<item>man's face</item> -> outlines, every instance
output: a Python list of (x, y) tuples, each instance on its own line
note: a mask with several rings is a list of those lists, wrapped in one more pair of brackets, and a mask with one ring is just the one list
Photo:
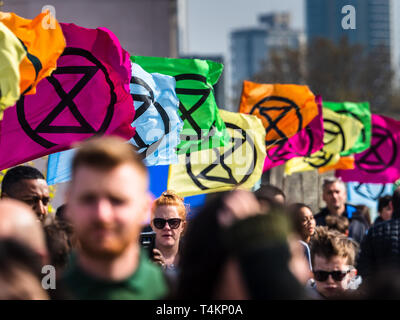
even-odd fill
[(48, 212), (47, 206), (50, 200), (49, 195), (49, 191), (47, 183), (44, 179), (23, 179), (13, 185), (10, 194), (6, 195), (8, 196), (26, 203), (31, 207), (41, 221), (47, 216)]
[(86, 255), (99, 259), (109, 259), (121, 255), (128, 246), (137, 244), (142, 222), (148, 211), (150, 200), (147, 190), (148, 184), (146, 175), (133, 165), (123, 164), (107, 171), (103, 171), (85, 166), (78, 167), (67, 193), (67, 216), (73, 225), (77, 237), (80, 243), (81, 249)]
[[(355, 269), (352, 269), (352, 272), (345, 273), (352, 268), (346, 264), (347, 258), (337, 256), (333, 256), (329, 259), (323, 256), (317, 255), (314, 258), (313, 273), (314, 271), (314, 278), (316, 282), (316, 288), (318, 292), (322, 295), (327, 298), (340, 298), (340, 296), (348, 287), (351, 278), (355, 276)], [(318, 281), (316, 278), (315, 273), (319, 271), (343, 271), (343, 279), (341, 280), (333, 278), (331, 274), (330, 274), (325, 281)]]
[(323, 199), (326, 203), (328, 207), (329, 208), (333, 208), (337, 209), (341, 208), (345, 205), (346, 201), (346, 192), (345, 188), (341, 183), (337, 182), (333, 182), (325, 186), (325, 187), (323, 191)]

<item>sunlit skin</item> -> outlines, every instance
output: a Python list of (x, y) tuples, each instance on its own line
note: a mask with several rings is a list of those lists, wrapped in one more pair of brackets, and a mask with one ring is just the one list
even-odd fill
[[(320, 281), (316, 281), (316, 288), (319, 293), (326, 298), (339, 298), (348, 287), (350, 280), (355, 276), (356, 270), (352, 268), (352, 271), (345, 276), (342, 281), (335, 281), (330, 274), (327, 280), (322, 282)], [(347, 264), (347, 258), (337, 256), (333, 256), (329, 259), (323, 256), (317, 255), (314, 258), (313, 271), (321, 270), (330, 272), (331, 271), (335, 271), (346, 270), (350, 268)]]
[(302, 207), (299, 212), (300, 213), (300, 217), (299, 218), (302, 224), (302, 240), (308, 243), (310, 242), (311, 237), (314, 233), (315, 232), (316, 222), (313, 215), (312, 211), (308, 208), (306, 207)]
[(161, 205), (155, 209), (151, 223), (151, 227), (156, 234), (155, 245), (155, 254), (158, 254), (157, 248), (162, 255), (161, 264), (171, 265), (176, 263), (177, 254), (179, 249), (179, 244), (181, 236), (186, 224), (186, 221), (182, 221), (177, 229), (172, 229), (167, 222), (163, 229), (157, 229), (153, 223), (153, 219), (157, 218), (166, 219), (178, 218), (183, 219), (179, 214), (177, 206)]
[(327, 185), (326, 185), (323, 191), (323, 200), (327, 203), (327, 207), (331, 214), (338, 215), (342, 215), (345, 210), (345, 204), (347, 199), (346, 190), (342, 183), (336, 182), (334, 182)]
[(142, 222), (147, 214), (150, 203), (150, 198), (147, 192), (147, 178), (144, 173), (131, 164), (123, 164), (107, 171), (95, 169), (85, 166), (78, 167), (73, 178), (72, 183), (67, 192), (67, 216), (73, 224), (75, 233), (80, 243), (79, 260), (82, 266), (101, 277), (116, 280), (130, 275), (135, 269), (139, 254), (138, 239)]
[(48, 204), (50, 199), (49, 194), (49, 189), (47, 184), (44, 179), (23, 179), (13, 185), (11, 189), (10, 194), (3, 194), (3, 197), (9, 197), (23, 202), (30, 206), (36, 214), (40, 220), (44, 220), (48, 213)]

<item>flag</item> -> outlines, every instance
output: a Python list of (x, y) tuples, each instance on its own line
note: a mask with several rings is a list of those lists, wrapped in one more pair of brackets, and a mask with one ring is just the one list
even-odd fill
[(380, 184), (393, 183), (400, 178), (400, 157), (399, 153), (400, 139), (400, 121), (395, 120), (384, 116), (372, 114), (372, 136), (370, 148), (361, 153), (355, 155), (355, 170), (336, 170), (336, 176), (341, 177), (343, 181), (349, 182), (376, 183)]
[(265, 157), (265, 130), (260, 119), (254, 116), (236, 113), (220, 110), (221, 115), (231, 136), (231, 142), (226, 146), (179, 155), (179, 164), (170, 166), (168, 184), (168, 189), (174, 190), (181, 196), (186, 196), (230, 190), (237, 186), (247, 189), (251, 189), (261, 177), (263, 165)]
[(22, 60), (26, 55), (24, 48), (16, 36), (0, 21), (0, 121), (3, 117), (3, 112), (6, 108), (15, 104), (20, 95), (20, 88), (19, 90), (20, 78), (19, 67)]
[(244, 80), (243, 85), (240, 106), (240, 112), (242, 113), (255, 115), (261, 119), (264, 125), (266, 133), (266, 145), (268, 150), (280, 141), (285, 141), (299, 132), (311, 122), (318, 114), (318, 108), (314, 95), (307, 86), (295, 85), (269, 84), (259, 84)]
[(128, 140), (135, 134), (131, 124), (134, 118), (133, 100), (129, 92), (129, 86), (131, 75), (131, 65), (128, 53), (120, 47), (118, 39), (108, 30), (103, 28), (95, 29), (87, 29), (71, 24), (61, 24), (67, 42), (67, 46), (64, 52), (57, 62), (58, 68), (51, 76), (38, 83), (36, 95), (22, 96), (15, 107), (6, 109), (1, 124), (0, 147), (2, 151), (0, 155), (0, 169), (7, 168), (49, 154), (70, 148), (72, 143), (86, 139), (94, 135), (117, 135)]
[(223, 70), (223, 65), (219, 63), (207, 60), (191, 59), (178, 59), (159, 57), (153, 57), (135, 56), (130, 59), (139, 65), (146, 71), (150, 73), (159, 73), (169, 75), (175, 77), (176, 83), (176, 92), (180, 101), (179, 110), (180, 116), (184, 122), (184, 126), (181, 135), (181, 141), (177, 148), (178, 153), (182, 154), (188, 152), (212, 148), (222, 146), (228, 143), (230, 138), (219, 112), (214, 96), (213, 87), (217, 82)]
[(337, 113), (327, 108), (323, 108), (324, 136), (324, 145), (322, 149), (314, 153), (308, 157), (300, 157), (291, 159), (286, 163), (285, 170), (285, 174), (290, 175), (295, 172), (299, 172), (312, 170), (336, 164), (340, 159), (340, 153), (349, 149), (353, 146), (361, 131), (363, 125), (358, 121), (351, 117)]
[(371, 116), (370, 107), (368, 102), (360, 103), (345, 102), (341, 103), (333, 102), (327, 102), (323, 101), (323, 106), (332, 110), (340, 114), (350, 116), (362, 123), (363, 127), (359, 136), (353, 147), (348, 150), (341, 153), (342, 156), (347, 156), (355, 153), (359, 153), (369, 148), (371, 141)]
[(171, 76), (154, 73), (150, 74), (145, 71), (136, 63), (132, 63), (132, 75), (130, 87), (130, 91), (134, 101), (135, 112), (135, 118), (132, 126), (136, 128), (135, 136), (129, 141), (138, 148), (140, 153), (144, 153), (144, 163), (148, 166), (173, 164), (178, 162), (178, 157), (176, 151), (177, 146), (180, 141), (180, 132), (182, 131), (183, 123), (178, 114), (179, 101), (175, 92), (175, 79)]
[(322, 109), (321, 98), (317, 96), (318, 114), (305, 128), (290, 138), (277, 142), (278, 146), (276, 146), (267, 150), (263, 171), (266, 171), (276, 166), (282, 165), (287, 161), (295, 157), (309, 156), (323, 147), (323, 137), (324, 133), (323, 124)]
[(376, 184), (368, 183), (348, 182), (347, 185), (347, 197), (348, 203), (355, 205), (365, 205), (369, 207), (371, 212), (371, 219), (377, 214), (377, 210), (379, 198), (384, 196), (393, 194), (393, 184)]
[(70, 149), (64, 151), (51, 154), (48, 157), (47, 169), (47, 173), (46, 180), (48, 185), (52, 185), (69, 181), (71, 178), (72, 161), (75, 154), (75, 149)]
[[(32, 20), (22, 18), (13, 13), (8, 13), (0, 12), (0, 22), (4, 23), (15, 35), (18, 38), (26, 52), (26, 56), (23, 59), (19, 67), (20, 73), (20, 94), (34, 94), (36, 91), (36, 85), (44, 78), (51, 75), (52, 71), (56, 69), (57, 65), (56, 62), (65, 49), (66, 43), (60, 24), (54, 18), (50, 16), (50, 12), (45, 12), (40, 14)], [(47, 28), (43, 27), (48, 18), (54, 19), (54, 28)]]

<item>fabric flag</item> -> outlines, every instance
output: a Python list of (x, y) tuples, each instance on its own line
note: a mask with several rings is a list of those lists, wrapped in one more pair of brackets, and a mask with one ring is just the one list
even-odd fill
[(219, 63), (207, 60), (191, 59), (178, 59), (159, 57), (153, 57), (135, 56), (130, 59), (139, 65), (145, 70), (150, 73), (159, 73), (174, 76), (176, 81), (176, 92), (180, 101), (179, 114), (184, 122), (184, 126), (181, 135), (181, 140), (177, 150), (179, 154), (222, 146), (229, 143), (230, 138), (219, 112), (215, 99), (213, 91), (213, 87), (217, 82), (223, 70), (223, 65)]
[(166, 165), (178, 162), (178, 157), (176, 151), (177, 146), (180, 141), (180, 133), (183, 127), (183, 122), (178, 115), (179, 101), (175, 92), (175, 81), (174, 77), (155, 73), (150, 74), (145, 71), (136, 63), (132, 63), (132, 75), (130, 87), (130, 91), (134, 102), (135, 112), (135, 119), (131, 126), (136, 127), (135, 136), (129, 141), (138, 148), (140, 153), (145, 154), (144, 162), (147, 166), (162, 165)]
[(367, 205), (370, 209), (372, 220), (377, 214), (377, 210), (379, 198), (384, 196), (393, 194), (393, 184), (376, 184), (368, 183), (349, 182), (347, 185), (347, 198), (349, 203), (355, 205)]
[[(63, 52), (66, 46), (66, 42), (60, 24), (50, 15), (50, 11), (39, 14), (34, 20), (25, 19), (12, 13), (8, 13), (0, 12), (0, 22), (3, 22), (15, 35), (20, 41), (26, 51), (26, 55), (23, 59), (19, 67), (20, 73), (20, 94), (34, 94), (36, 91), (36, 85), (44, 78), (51, 75), (52, 71), (56, 69), (57, 65), (57, 60)], [(51, 27), (45, 27), (48, 19), (52, 19), (54, 23)]]
[(318, 169), (318, 172), (321, 174), (325, 173), (329, 171), (341, 169), (343, 170), (347, 170), (354, 169), (355, 165), (354, 164), (355, 161), (354, 156), (349, 156), (347, 157), (340, 157), (339, 161), (336, 163), (332, 165), (325, 166)]
[(75, 149), (71, 149), (49, 155), (48, 159), (46, 180), (48, 185), (52, 185), (69, 181), (71, 178), (72, 161), (75, 153)]
[(323, 101), (323, 106), (332, 110), (340, 114), (350, 116), (362, 123), (363, 127), (359, 136), (353, 147), (348, 150), (341, 153), (342, 156), (347, 156), (355, 153), (359, 153), (369, 148), (371, 143), (371, 117), (370, 106), (368, 102), (360, 103), (345, 102), (341, 103), (333, 102), (327, 102)]
[(340, 159), (340, 153), (349, 149), (353, 146), (361, 131), (363, 125), (358, 121), (351, 117), (337, 113), (327, 108), (323, 108), (324, 134), (324, 145), (322, 149), (314, 153), (309, 157), (300, 157), (291, 159), (286, 163), (285, 170), (285, 174), (290, 175), (295, 172), (300, 172), (312, 170), (336, 164)]
[(14, 105), (20, 95), (20, 91), (19, 87), (20, 81), (20, 76), (19, 67), (22, 60), (26, 55), (25, 51), (21, 43), (15, 35), (0, 21), (0, 121), (3, 117), (3, 112), (5, 108)]
[(131, 124), (134, 118), (133, 100), (129, 92), (129, 86), (131, 75), (131, 65), (128, 53), (120, 47), (118, 39), (108, 30), (103, 28), (95, 29), (87, 29), (71, 24), (62, 24), (63, 31), (67, 42), (67, 48), (57, 62), (58, 68), (52, 75), (39, 83), (36, 95), (22, 96), (15, 107), (6, 109), (1, 124), (0, 147), (0, 169), (7, 168), (49, 154), (70, 148), (72, 143), (86, 139), (94, 135), (108, 134), (120, 136), (128, 140), (135, 134)]
[(299, 132), (311, 122), (318, 114), (318, 108), (314, 95), (307, 86), (295, 85), (269, 84), (259, 84), (244, 80), (243, 85), (240, 106), (240, 112), (242, 113), (255, 115), (261, 119), (264, 125), (266, 133), (266, 145), (268, 150), (280, 141), (285, 141)]
[(318, 107), (318, 115), (304, 128), (299, 132), (293, 136), (291, 138), (279, 141), (277, 146), (267, 150), (263, 171), (266, 171), (276, 166), (282, 165), (287, 161), (295, 157), (300, 157), (309, 156), (323, 147), (323, 138), (324, 132), (323, 125), (322, 108), (321, 99), (319, 96), (316, 98)]
[(175, 190), (180, 196), (187, 196), (215, 192), (230, 190), (237, 186), (247, 189), (251, 189), (261, 177), (263, 165), (265, 157), (265, 130), (260, 119), (254, 116), (236, 113), (220, 110), (221, 115), (232, 137), (229, 145), (222, 147), (194, 152), (179, 156), (179, 164), (170, 166), (168, 185), (168, 189)]
[(336, 176), (341, 177), (343, 181), (349, 182), (376, 183), (380, 184), (393, 183), (400, 178), (400, 157), (398, 149), (400, 145), (400, 122), (384, 116), (372, 114), (372, 136), (370, 148), (361, 153), (355, 155), (355, 170), (336, 170)]

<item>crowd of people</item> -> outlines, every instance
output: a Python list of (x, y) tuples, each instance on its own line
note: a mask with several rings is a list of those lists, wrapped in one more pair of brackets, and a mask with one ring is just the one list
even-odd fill
[[(368, 208), (362, 205), (355, 206), (347, 203), (346, 186), (340, 179), (333, 178), (324, 180), (322, 192), (326, 207), (316, 213), (305, 203), (290, 203), (290, 197), (273, 185), (263, 185), (254, 192), (238, 189), (209, 195), (203, 208), (188, 219), (189, 209), (183, 199), (172, 190), (166, 190), (154, 202), (150, 196), (148, 172), (140, 156), (131, 145), (114, 137), (94, 138), (83, 142), (74, 157), (71, 177), (64, 203), (54, 215), (48, 212), (49, 190), (42, 173), (30, 166), (17, 166), (7, 171), (1, 186), (0, 221), (0, 299), (180, 299), (359, 299), (400, 298), (400, 287), (397, 280), (400, 263), (400, 189), (396, 189), (392, 195), (380, 198), (378, 208), (379, 216), (372, 224)], [(55, 267), (56, 285), (49, 288), (43, 285), (43, 266)]]

